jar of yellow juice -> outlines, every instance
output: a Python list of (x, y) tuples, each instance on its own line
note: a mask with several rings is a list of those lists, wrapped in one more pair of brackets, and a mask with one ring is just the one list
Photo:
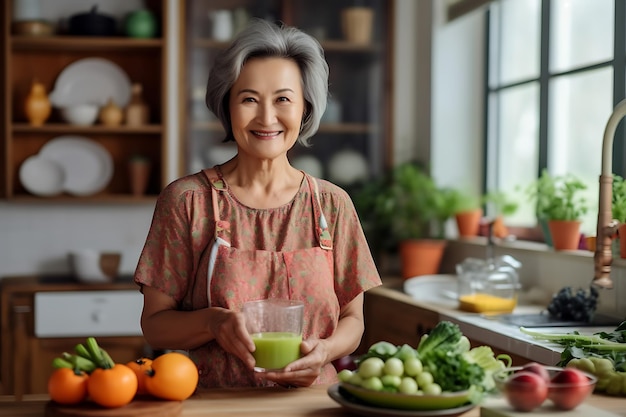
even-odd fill
[(498, 257), (484, 260), (476, 258), (468, 258), (456, 266), (459, 283), (458, 296), (460, 310), (479, 313), (509, 313), (513, 311), (517, 303), (517, 293), (520, 288), (518, 270), (522, 264), (509, 255)]

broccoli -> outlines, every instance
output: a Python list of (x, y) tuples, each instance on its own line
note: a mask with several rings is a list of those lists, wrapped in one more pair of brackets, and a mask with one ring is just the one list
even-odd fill
[(427, 357), (432, 352), (438, 350), (443, 350), (448, 351), (452, 350), (457, 351), (457, 344), (460, 342), (463, 335), (458, 325), (448, 321), (440, 321), (426, 337), (422, 337), (418, 345), (417, 350), (420, 357)]

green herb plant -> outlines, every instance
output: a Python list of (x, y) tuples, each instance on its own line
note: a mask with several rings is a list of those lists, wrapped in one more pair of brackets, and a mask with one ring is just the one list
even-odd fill
[(626, 224), (626, 182), (624, 178), (618, 175), (614, 175), (612, 187), (612, 215), (613, 219), (617, 220), (621, 224)]

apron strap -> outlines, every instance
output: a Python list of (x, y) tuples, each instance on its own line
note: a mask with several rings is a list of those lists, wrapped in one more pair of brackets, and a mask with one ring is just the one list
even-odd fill
[(207, 293), (208, 307), (211, 307), (211, 282), (216, 260), (217, 253), (220, 246), (230, 247), (230, 222), (220, 219), (218, 200), (218, 191), (223, 192), (226, 190), (223, 180), (219, 178), (214, 168), (208, 170), (204, 170), (205, 175), (208, 179), (211, 185), (212, 201), (213, 212), (215, 225), (214, 240), (211, 246), (209, 257), (207, 275)]
[(319, 218), (316, 224), (316, 230), (320, 247), (325, 250), (332, 250), (333, 246), (332, 239), (328, 227), (327, 221), (323, 213), (321, 204), (319, 196), (319, 189), (318, 184), (315, 178), (305, 173), (305, 176), (309, 182), (309, 185), (312, 181), (313, 185), (314, 200), (313, 198), (314, 211), (315, 213), (319, 212)]
[(210, 169), (204, 170), (205, 175), (208, 179), (211, 185), (213, 211), (215, 222), (215, 240), (225, 242), (230, 247), (230, 224), (228, 221), (222, 220), (220, 218), (218, 202), (218, 192), (226, 192), (226, 187), (224, 181), (218, 176), (214, 167)]

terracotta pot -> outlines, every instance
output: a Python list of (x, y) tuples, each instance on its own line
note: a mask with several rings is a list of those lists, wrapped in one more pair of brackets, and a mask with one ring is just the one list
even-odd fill
[(128, 164), (129, 171), (131, 192), (135, 196), (143, 196), (146, 192), (150, 176), (151, 166), (150, 161), (145, 159), (131, 159)]
[(554, 250), (574, 250), (578, 249), (580, 240), (580, 229), (581, 221), (548, 220), (548, 226), (553, 243)]
[(407, 279), (416, 276), (437, 274), (439, 269), (445, 248), (447, 244), (446, 240), (428, 239), (422, 239), (418, 240), (406, 240), (400, 243), (400, 253), (402, 273), (402, 278)]
[(457, 213), (455, 216), (459, 236), (464, 237), (473, 237), (478, 235), (480, 223), (481, 218), (483, 213), (482, 209), (478, 208), (480, 209), (471, 210)]

